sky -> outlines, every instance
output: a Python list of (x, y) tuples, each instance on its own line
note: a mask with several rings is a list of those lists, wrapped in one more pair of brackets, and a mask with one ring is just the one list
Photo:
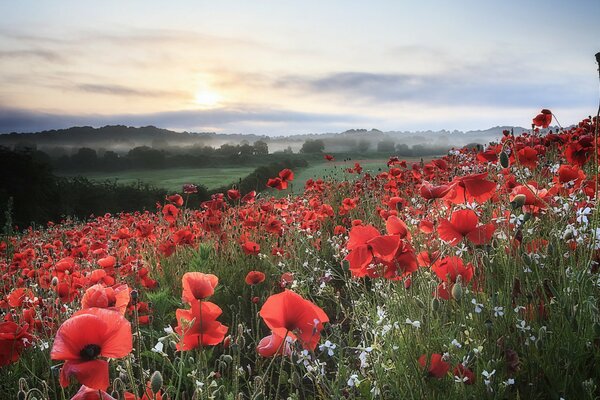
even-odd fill
[(86, 125), (95, 126), (118, 124), (137, 126), (153, 125), (180, 131), (283, 135), (342, 131), (354, 128), (389, 130), (468, 130), (510, 125), (529, 127), (532, 117), (545, 107), (553, 111), (562, 125), (572, 124), (596, 112), (599, 94), (598, 75), (594, 54), (600, 50), (600, 0), (561, 1), (557, 0), (355, 1), (351, 0), (255, 1), (98, 1), (0, 0), (0, 133), (36, 131)]

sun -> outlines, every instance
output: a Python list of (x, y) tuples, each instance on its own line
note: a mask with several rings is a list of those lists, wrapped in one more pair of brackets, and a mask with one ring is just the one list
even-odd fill
[(199, 106), (205, 108), (212, 108), (218, 106), (222, 98), (219, 94), (211, 90), (205, 89), (200, 89), (195, 93), (194, 98), (194, 103)]

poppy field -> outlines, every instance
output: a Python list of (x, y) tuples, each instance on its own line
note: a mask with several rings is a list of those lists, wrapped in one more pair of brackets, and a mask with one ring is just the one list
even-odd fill
[[(391, 156), (382, 172), (367, 173), (358, 162), (346, 168), (344, 180), (308, 179), (301, 194), (288, 193), (295, 172), (287, 168), (267, 181), (268, 191), (240, 193), (235, 187), (199, 205), (185, 200), (196, 188), (189, 184), (157, 206), (156, 212), (109, 214), (84, 222), (67, 220), (36, 230), (30, 229), (0, 241), (0, 398), (37, 399), (400, 399), (594, 399), (600, 397), (600, 243), (597, 206), (599, 141), (597, 118), (586, 118), (575, 126), (550, 130), (554, 114), (543, 109), (527, 132), (508, 132), (481, 150), (460, 148), (432, 161), (410, 162)], [(327, 162), (335, 162), (335, 155), (325, 155)]]

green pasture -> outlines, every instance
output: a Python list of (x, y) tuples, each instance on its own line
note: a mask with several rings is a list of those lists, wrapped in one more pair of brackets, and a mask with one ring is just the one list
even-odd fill
[(159, 188), (163, 188), (171, 192), (180, 192), (184, 184), (189, 183), (205, 185), (210, 190), (225, 185), (236, 182), (249, 174), (254, 170), (254, 166), (247, 166), (243, 167), (203, 168), (173, 168), (158, 170), (131, 170), (111, 172), (96, 172), (62, 173), (58, 172), (59, 175), (68, 177), (77, 176), (83, 176), (93, 181), (116, 180), (118, 184), (126, 185), (139, 182), (147, 183)]

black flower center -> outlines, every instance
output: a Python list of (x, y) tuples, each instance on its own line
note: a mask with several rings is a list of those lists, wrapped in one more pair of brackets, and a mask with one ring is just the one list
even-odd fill
[(83, 360), (88, 361), (94, 360), (100, 353), (101, 349), (99, 345), (93, 344), (88, 344), (90, 345), (86, 345), (80, 352), (80, 355)]

